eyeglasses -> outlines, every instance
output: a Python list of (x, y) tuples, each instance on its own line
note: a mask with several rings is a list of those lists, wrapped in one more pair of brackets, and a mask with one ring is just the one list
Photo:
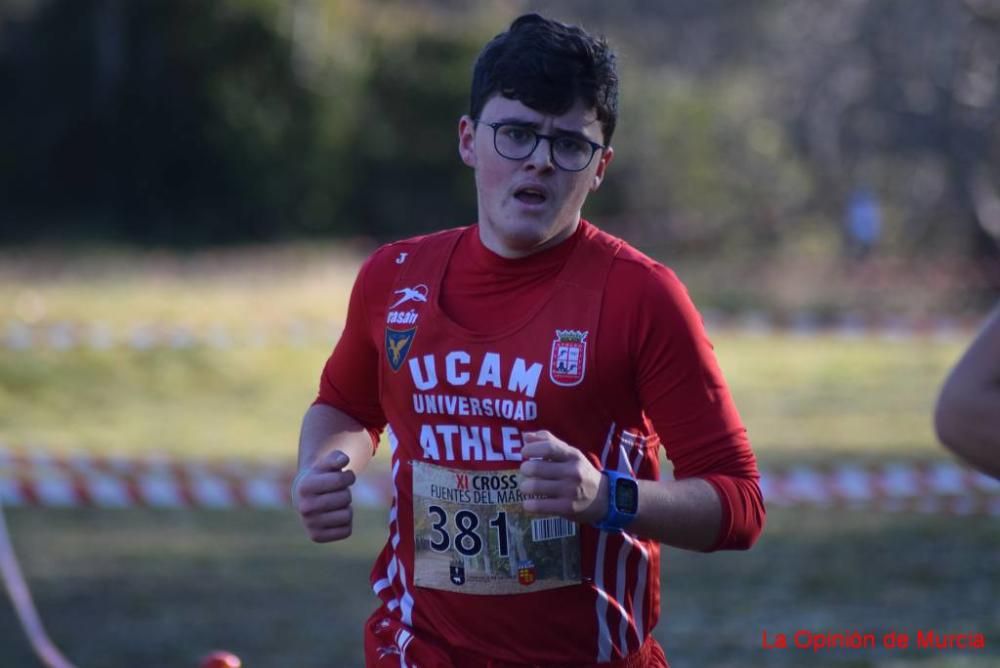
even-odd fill
[(534, 153), (541, 139), (548, 139), (550, 155), (554, 164), (565, 171), (578, 172), (587, 168), (591, 162), (595, 153), (606, 148), (604, 145), (574, 136), (566, 135), (548, 135), (539, 133), (527, 126), (509, 123), (488, 123), (476, 120), (477, 124), (487, 125), (494, 130), (494, 147), (498, 154), (510, 160), (524, 160)]

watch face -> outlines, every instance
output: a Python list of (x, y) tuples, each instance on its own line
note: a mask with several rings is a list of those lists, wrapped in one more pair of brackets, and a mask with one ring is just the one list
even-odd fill
[(630, 514), (634, 514), (637, 512), (638, 498), (638, 490), (637, 483), (633, 480), (619, 478), (615, 486), (615, 505), (619, 512)]

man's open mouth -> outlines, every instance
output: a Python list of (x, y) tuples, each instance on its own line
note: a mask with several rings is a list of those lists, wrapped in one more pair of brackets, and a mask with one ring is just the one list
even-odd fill
[(547, 193), (542, 189), (528, 186), (517, 190), (514, 195), (516, 199), (527, 204), (540, 204), (545, 202), (548, 197)]

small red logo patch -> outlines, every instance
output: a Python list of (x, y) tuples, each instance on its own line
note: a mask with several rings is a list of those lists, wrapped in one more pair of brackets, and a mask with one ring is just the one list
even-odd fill
[(588, 331), (570, 330), (556, 330), (556, 336), (552, 345), (549, 369), (550, 369), (550, 379), (556, 384), (562, 386), (572, 386), (577, 385), (583, 380), (586, 364), (586, 352)]
[(531, 561), (523, 561), (518, 563), (518, 580), (521, 585), (528, 586), (534, 583), (536, 579), (536, 571), (534, 563)]

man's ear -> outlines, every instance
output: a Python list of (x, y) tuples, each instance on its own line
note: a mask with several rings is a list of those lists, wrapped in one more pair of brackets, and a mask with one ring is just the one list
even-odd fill
[(465, 164), (473, 168), (476, 167), (475, 136), (476, 124), (468, 115), (463, 115), (460, 120), (458, 125), (459, 145), (459, 153), (462, 160)]
[(613, 147), (609, 146), (602, 150), (601, 154), (589, 192), (595, 192), (599, 187), (603, 181), (608, 167), (612, 161), (614, 156), (614, 152)]

